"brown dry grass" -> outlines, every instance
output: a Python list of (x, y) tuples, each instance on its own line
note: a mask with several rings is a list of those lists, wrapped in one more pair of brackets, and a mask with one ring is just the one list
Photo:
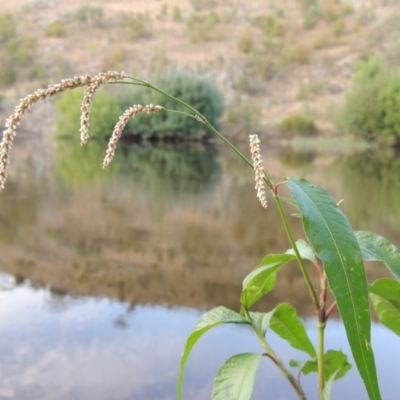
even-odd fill
[[(388, 15), (398, 9), (397, 5), (364, 4), (365, 7), (373, 7), (374, 20), (363, 25), (359, 23), (362, 9), (339, 18), (345, 22), (346, 30), (334, 39), (332, 32), (332, 21), (322, 18), (313, 30), (303, 28), (302, 11), (297, 1), (282, 0), (277, 7), (275, 1), (214, 0), (212, 10), (205, 7), (209, 2), (183, 0), (147, 1), (116, 0), (112, 2), (104, 0), (85, 1), (81, 0), (13, 0), (2, 5), (2, 12), (12, 12), (18, 19), (20, 32), (37, 38), (37, 59), (46, 69), (48, 83), (53, 83), (61, 78), (86, 73), (96, 73), (105, 68), (118, 68), (142, 78), (148, 78), (151, 73), (167, 66), (187, 67), (213, 71), (221, 88), (225, 92), (228, 107), (237, 105), (238, 100), (259, 102), (261, 109), (261, 119), (257, 124), (260, 128), (279, 123), (287, 115), (307, 109), (312, 109), (319, 119), (324, 119), (327, 104), (340, 98), (341, 94), (328, 89), (332, 86), (339, 87), (342, 94), (350, 83), (352, 62), (358, 55), (369, 32)], [(284, 25), (284, 35), (273, 39), (285, 50), (278, 52), (265, 45), (266, 39), (262, 31), (254, 25), (254, 18), (259, 15), (270, 15)], [(191, 17), (205, 15), (212, 12), (219, 16), (217, 25), (204, 28), (213, 31), (209, 39), (189, 40), (187, 22)], [(120, 14), (141, 13), (147, 16), (146, 26), (150, 34), (135, 40), (129, 40), (127, 30), (120, 26)], [(91, 24), (78, 24), (72, 15), (84, 4), (100, 8), (104, 14), (102, 27)], [(307, 82), (311, 85), (324, 80), (326, 89), (315, 95), (308, 96), (306, 103), (297, 96), (299, 82)], [(45, 26), (57, 19), (64, 20), (68, 33), (65, 38), (45, 37)], [(243, 52), (238, 45), (238, 38), (246, 32), (253, 38), (252, 50), (257, 56)], [(1, 94), (6, 97), (19, 96), (23, 87), (32, 88), (32, 83), (18, 81), (19, 90), (11, 89)], [(264, 71), (267, 56), (271, 59), (276, 70), (266, 75)], [(317, 39), (326, 34), (331, 36), (328, 42), (320, 46), (314, 46)], [(173, 7), (179, 7), (182, 18), (179, 22), (173, 18)], [(247, 85), (252, 89), (245, 89), (238, 82), (243, 82), (243, 76), (248, 80)], [(321, 5), (334, 6), (334, 1), (321, 0)], [(248, 68), (250, 56), (253, 60), (251, 72)], [(190, 32), (195, 35), (202, 33)]]

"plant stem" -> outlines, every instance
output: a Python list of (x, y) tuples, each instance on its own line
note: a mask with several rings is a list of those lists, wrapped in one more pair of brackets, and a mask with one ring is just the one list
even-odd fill
[(317, 313), (319, 312), (320, 307), (317, 295), (311, 281), (310, 277), (306, 268), (303, 260), (299, 252), (295, 241), (288, 221), (279, 196), (274, 193), (274, 197), (283, 223), (288, 237), (291, 244), (293, 248), (300, 267), (302, 273), (309, 291)]
[[(215, 128), (210, 124), (206, 118), (195, 109), (188, 104), (145, 81), (131, 77), (127, 77), (134, 81), (129, 84), (147, 87), (159, 93), (192, 112), (194, 118), (206, 125), (208, 129), (238, 155), (240, 159), (246, 163), (250, 167), (254, 169), (252, 162), (245, 157), (238, 149)], [(267, 174), (264, 171), (264, 180), (273, 193), (286, 231), (299, 263), (302, 273), (304, 277), (317, 311), (319, 310), (319, 305), (316, 293), (311, 282), (310, 278), (303, 261), (299, 253), (281, 202), (279, 196), (275, 194), (273, 185)], [(268, 357), (271, 358), (288, 380), (296, 392), (300, 400), (306, 400), (306, 396), (300, 384), (278, 358), (273, 351), (268, 345), (264, 337), (254, 325), (252, 324), (255, 331)], [(320, 347), (323, 351), (323, 327), (322, 329), (322, 343), (320, 339)]]
[[(274, 197), (277, 204), (280, 215), (290, 242), (293, 248), (298, 261), (299, 265), (313, 301), (318, 317), (318, 351), (318, 390), (320, 396), (324, 388), (324, 337), (325, 321), (324, 302), (320, 303), (303, 260), (299, 252), (294, 239), (291, 229), (281, 202), (279, 196), (274, 192)], [(324, 277), (322, 277), (322, 283), (324, 283)], [(323, 296), (324, 297), (326, 293), (326, 288)]]
[(318, 389), (319, 397), (320, 397), (324, 389), (325, 380), (324, 373), (324, 330), (326, 325), (324, 321), (322, 324), (319, 320), (318, 325)]
[(270, 358), (281, 371), (289, 382), (295, 391), (297, 395), (300, 400), (306, 400), (306, 396), (301, 386), (300, 381), (295, 379), (295, 378), (291, 373), (285, 366), (281, 360), (277, 357), (274, 351), (270, 347), (266, 341), (265, 336), (260, 330), (257, 325), (254, 324), (251, 315), (247, 309), (244, 309), (244, 313), (247, 318), (250, 322), (252, 327), (258, 338), (261, 345), (265, 351), (265, 355)]
[(295, 391), (297, 395), (300, 400), (306, 400), (306, 395), (303, 390), (300, 384), (287, 368), (285, 366), (282, 362), (276, 355), (272, 349), (270, 348), (265, 339), (256, 327), (252, 326), (261, 344), (265, 351), (267, 356), (271, 359), (280, 370), (288, 381)]
[[(189, 110), (194, 114), (193, 117), (204, 124), (211, 132), (221, 140), (238, 155), (240, 159), (246, 163), (249, 167), (254, 168), (252, 162), (246, 157), (227, 139), (212, 125), (208, 121), (205, 117), (194, 108), (188, 104), (181, 100), (165, 92), (157, 87), (153, 85), (148, 82), (131, 77), (127, 77), (132, 80), (136, 82), (124, 82), (122, 83), (137, 85), (147, 87), (155, 91), (172, 100), (176, 103), (184, 107)], [(268, 176), (265, 173), (264, 179), (267, 184), (272, 191), (273, 185)]]

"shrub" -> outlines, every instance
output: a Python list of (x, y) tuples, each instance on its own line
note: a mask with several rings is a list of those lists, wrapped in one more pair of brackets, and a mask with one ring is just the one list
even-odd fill
[(198, 11), (201, 10), (208, 9), (212, 8), (216, 6), (216, 0), (190, 0), (190, 4), (191, 3), (193, 8)]
[(297, 43), (294, 45), (288, 46), (285, 53), (285, 57), (287, 61), (302, 65), (307, 64), (309, 63), (311, 50), (308, 44), (306, 43)]
[(2, 54), (0, 56), (1, 69), (0, 67), (0, 88), (5, 88), (9, 86), (16, 82), (17, 78), (17, 73), (14, 64), (12, 60), (9, 56)]
[(284, 62), (280, 55), (268, 55), (256, 54), (250, 53), (246, 61), (246, 72), (252, 76), (252, 80), (254, 80), (254, 77), (260, 77), (263, 81), (267, 81), (275, 77), (280, 72), (284, 70), (285, 66)]
[(344, 21), (342, 20), (337, 20), (332, 26), (332, 31), (335, 36), (339, 36), (343, 35), (346, 31), (346, 26)]
[(16, 67), (24, 67), (28, 66), (33, 62), (35, 54), (36, 46), (36, 42), (34, 38), (26, 36), (27, 37), (15, 38), (9, 40), (5, 48), (6, 52), (13, 62)]
[[(116, 100), (107, 92), (103, 90), (98, 90), (94, 97), (90, 115), (90, 129), (89, 133), (92, 138), (106, 138), (110, 136), (114, 127), (123, 111)], [(83, 96), (83, 90), (74, 89), (76, 90), (64, 92), (56, 103), (56, 110), (57, 114), (56, 121), (56, 135), (60, 137), (79, 137), (79, 131), (81, 110), (80, 109)]]
[(220, 20), (218, 14), (213, 11), (203, 14), (195, 14), (190, 17), (187, 21), (187, 27), (189, 35), (189, 39), (191, 43), (196, 43), (204, 41), (209, 41), (215, 39), (215, 28)]
[(292, 137), (296, 135), (311, 136), (317, 132), (316, 126), (314, 122), (311, 118), (301, 115), (292, 115), (287, 117), (281, 122), (279, 127), (281, 132), (288, 136)]
[(283, 36), (285, 32), (285, 27), (283, 23), (272, 15), (259, 15), (253, 21), (254, 25), (262, 30), (265, 36), (270, 37), (276, 37)]
[(103, 10), (99, 7), (91, 5), (85, 5), (77, 9), (74, 15), (74, 20), (81, 24), (89, 24), (101, 26), (103, 20), (104, 14)]
[(16, 36), (16, 24), (12, 15), (8, 14), (3, 14), (1, 15), (0, 16), (0, 46), (6, 44), (8, 41)]
[(378, 56), (373, 56), (366, 60), (358, 60), (355, 64), (352, 82), (352, 86), (345, 98), (344, 105), (337, 110), (336, 117), (336, 122), (340, 128), (352, 134), (360, 136), (368, 139), (379, 138), (393, 140), (398, 142), (400, 138), (400, 69), (394, 70), (390, 69), (382, 57)]
[[(176, 72), (169, 71), (155, 78), (155, 85), (161, 88), (172, 95), (190, 104), (206, 117), (211, 124), (218, 127), (218, 119), (222, 114), (224, 109), (223, 102), (223, 96), (209, 76), (196, 74), (188, 71), (184, 72)], [(133, 134), (142, 136), (146, 138), (199, 138), (205, 136), (206, 132), (201, 123), (195, 119), (183, 114), (170, 112), (150, 117), (146, 115), (139, 115), (128, 123), (128, 128)], [(119, 96), (120, 106), (127, 109), (133, 102), (141, 104), (158, 104), (170, 109), (177, 109), (176, 105), (172, 101), (153, 91), (148, 91), (138, 90), (133, 97), (131, 90), (128, 97)]]
[(65, 26), (63, 22), (59, 20), (57, 20), (53, 22), (46, 26), (45, 31), (45, 35), (49, 37), (57, 37), (61, 38), (67, 36), (67, 31)]
[(179, 6), (174, 6), (173, 9), (172, 13), (172, 17), (173, 21), (178, 22), (182, 21), (182, 15), (181, 10)]
[(254, 40), (252, 35), (250, 31), (246, 30), (241, 33), (238, 37), (237, 42), (238, 49), (242, 52), (247, 54), (248, 53), (252, 51), (254, 47)]
[(121, 16), (121, 26), (127, 30), (127, 35), (130, 40), (134, 40), (151, 36), (150, 18), (149, 18), (148, 14), (140, 13), (123, 13)]
[(350, 4), (338, 2), (334, 0), (328, 0), (323, 6), (323, 15), (325, 20), (329, 22), (337, 21), (338, 20), (343, 17), (352, 13), (353, 13), (354, 9), (353, 8)]
[(317, 24), (320, 18), (321, 14), (321, 12), (318, 4), (318, 0), (302, 0), (301, 3), (303, 15), (303, 24), (306, 29), (313, 29)]
[(321, 33), (320, 35), (316, 37), (313, 43), (313, 47), (316, 49), (322, 49), (328, 47), (330, 44), (330, 35), (329, 35), (325, 33)]

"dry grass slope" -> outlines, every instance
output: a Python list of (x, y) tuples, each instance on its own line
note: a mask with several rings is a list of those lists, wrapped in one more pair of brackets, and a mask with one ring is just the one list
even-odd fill
[[(385, 53), (393, 63), (400, 59), (399, 43), (389, 26), (396, 26), (396, 17), (400, 12), (400, 6), (392, 1), (364, 1), (360, 7), (348, 0), (303, 0), (299, 2), (283, 0), (277, 5), (275, 1), (212, 0), (194, 1), (142, 1), (116, 0), (112, 2), (101, 0), (84, 1), (80, 0), (15, 0), (2, 6), (2, 13), (11, 14), (16, 22), (16, 35), (14, 41), (6, 45), (0, 43), (0, 58), (22, 57), (16, 53), (22, 44), (34, 46), (34, 61), (15, 70), (15, 84), (11, 76), (9, 85), (5, 84), (1, 90), (2, 108), (8, 114), (15, 99), (36, 87), (54, 83), (62, 78), (112, 69), (122, 70), (146, 79), (156, 72), (169, 68), (188, 68), (211, 71), (224, 91), (227, 103), (226, 130), (242, 140), (252, 131), (265, 132), (265, 127), (278, 124), (287, 116), (306, 113), (314, 116), (322, 132), (331, 128), (326, 118), (327, 103), (340, 100), (343, 92), (349, 87), (353, 60), (360, 56), (376, 52)], [(246, 118), (246, 111), (242, 111), (246, 123), (237, 133), (237, 118), (232, 118), (232, 110), (244, 110), (257, 109), (256, 118)]]

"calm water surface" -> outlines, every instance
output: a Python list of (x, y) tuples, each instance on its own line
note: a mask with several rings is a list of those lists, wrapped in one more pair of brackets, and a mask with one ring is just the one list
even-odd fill
[[(78, 143), (59, 142), (49, 149), (37, 140), (22, 140), (14, 145), (9, 180), (0, 202), (0, 399), (174, 399), (180, 356), (187, 337), (203, 311), (222, 304), (237, 309), (241, 280), (269, 252), (286, 251), (288, 244), (273, 205), (266, 212), (259, 205), (255, 195), (252, 172), (230, 153), (219, 147), (196, 145), (156, 146), (121, 146), (114, 162), (106, 172), (100, 168), (105, 145), (94, 141), (82, 150)], [(263, 154), (266, 166), (275, 180), (284, 175), (301, 175), (316, 183), (323, 184), (336, 199), (344, 198), (344, 208), (355, 228), (373, 230), (400, 244), (399, 163), (394, 155), (385, 153), (342, 156), (335, 154), (296, 153), (272, 149)], [(213, 377), (227, 357), (239, 352), (261, 351), (255, 339), (247, 328), (229, 326), (212, 330), (200, 340), (189, 359), (184, 385), (184, 399), (210, 399)], [(282, 270), (277, 287), (258, 307), (266, 311), (281, 301), (288, 301), (298, 308), (315, 343), (316, 333), (313, 311), (299, 272), (294, 264)], [(400, 342), (394, 334), (374, 322), (373, 337), (383, 399), (397, 399), (397, 361), (400, 356)], [(294, 394), (271, 363), (264, 359), (257, 377), (254, 399), (295, 399)], [(351, 372), (334, 386), (333, 399), (368, 399), (354, 367)], [(333, 318), (327, 327), (327, 347), (349, 351), (341, 323)], [(305, 358), (272, 334), (270, 343), (285, 360)], [(368, 265), (369, 281), (388, 275), (381, 265)], [(302, 382), (311, 399), (315, 399), (316, 378), (308, 377)], [(300, 221), (294, 219), (296, 236), (303, 236)]]

